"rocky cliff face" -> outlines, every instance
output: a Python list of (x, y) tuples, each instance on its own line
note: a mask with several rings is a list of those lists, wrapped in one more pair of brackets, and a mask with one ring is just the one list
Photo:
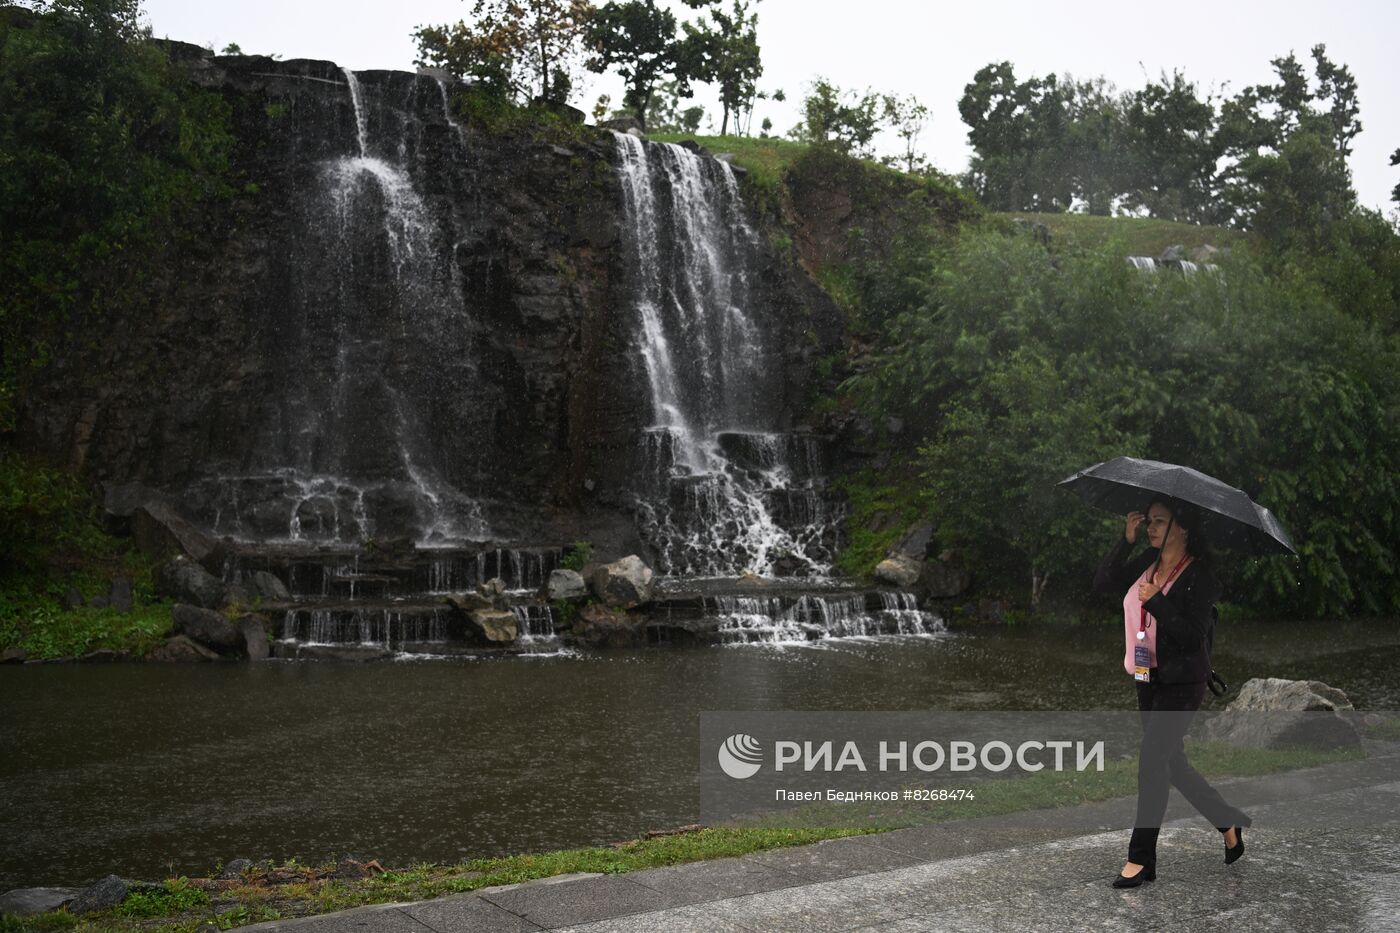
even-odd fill
[[(394, 72), (347, 73), (330, 62), (190, 55), (193, 79), (225, 96), (233, 108), (242, 196), (210, 214), (207, 233), (179, 268), (154, 269), (145, 313), (107, 320), (84, 347), (62, 352), (48, 371), (48, 387), (23, 410), (24, 438), (106, 483), (139, 482), (168, 494), (190, 518), (216, 532), (250, 540), (348, 542), (405, 538), (424, 544), (488, 540), (538, 544), (590, 538), (602, 551), (647, 551), (634, 526), (640, 439), (656, 421), (639, 339), (617, 143), (609, 133), (582, 127), (546, 131), (536, 124), (490, 133), (453, 115), (452, 91), (433, 77)], [(813, 388), (810, 361), (840, 348), (837, 310), (794, 264), (773, 254), (754, 236), (747, 311), (764, 333), (765, 405), (781, 430), (799, 423)]]

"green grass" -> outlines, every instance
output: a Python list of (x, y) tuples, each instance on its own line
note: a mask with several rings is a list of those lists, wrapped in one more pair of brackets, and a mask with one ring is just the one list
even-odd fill
[(1242, 231), (1220, 227), (1198, 225), (1146, 218), (1107, 217), (1068, 213), (1054, 214), (1014, 212), (995, 216), (1024, 219), (1044, 224), (1050, 231), (1052, 249), (1099, 249), (1117, 242), (1126, 246), (1125, 255), (1158, 256), (1171, 245), (1182, 245), (1188, 252), (1204, 244), (1219, 248), (1247, 246), (1252, 242), (1250, 236)]
[(772, 138), (724, 136), (700, 136), (685, 134), (655, 134), (647, 137), (655, 141), (678, 143), (690, 138), (717, 155), (728, 153), (732, 155), (732, 163), (748, 171), (753, 181), (761, 187), (775, 189), (791, 165), (809, 149), (807, 144)]

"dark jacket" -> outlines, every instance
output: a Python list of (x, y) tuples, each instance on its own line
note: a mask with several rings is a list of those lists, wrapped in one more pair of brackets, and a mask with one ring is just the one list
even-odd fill
[[(1207, 682), (1211, 673), (1210, 647), (1213, 637), (1215, 605), (1221, 595), (1221, 585), (1208, 560), (1198, 558), (1192, 561), (1178, 576), (1169, 593), (1159, 593), (1143, 604), (1156, 621), (1157, 681), (1164, 684), (1190, 684)], [(1129, 558), (1134, 545), (1120, 536), (1114, 547), (1105, 557), (1094, 578), (1094, 591), (1114, 595), (1120, 600), (1148, 566), (1158, 559), (1158, 550), (1151, 547), (1135, 557)]]

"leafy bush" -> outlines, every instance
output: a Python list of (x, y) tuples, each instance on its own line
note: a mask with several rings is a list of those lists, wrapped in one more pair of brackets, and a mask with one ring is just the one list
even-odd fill
[(590, 541), (582, 540), (573, 543), (568, 552), (564, 554), (560, 562), (560, 568), (570, 570), (579, 571), (592, 560), (592, 549)]
[(208, 895), (201, 889), (191, 886), (187, 878), (182, 877), (164, 882), (163, 890), (131, 892), (115, 910), (116, 915), (132, 918), (148, 918), (174, 915), (209, 903)]
[(962, 548), (1007, 586), (1051, 575), (1061, 592), (1080, 593), (1118, 524), (1055, 488), (1056, 482), (1082, 467), (1123, 454), (1189, 464), (1236, 485), (1275, 511), (1298, 545), (1299, 558), (1227, 559), (1226, 575), (1237, 601), (1294, 614), (1393, 613), (1400, 609), (1400, 571), (1394, 549), (1400, 538), (1400, 427), (1392, 415), (1400, 401), (1400, 351), (1372, 328), (1338, 309), (1305, 273), (1273, 277), (1243, 256), (1225, 263), (1218, 273), (1139, 275), (1114, 248), (1057, 257), (1030, 237), (985, 231), (963, 236), (928, 280), (928, 299), (891, 321), (887, 353), (876, 368), (847, 382), (875, 411), (901, 416), (925, 441), (919, 454), (941, 543)]

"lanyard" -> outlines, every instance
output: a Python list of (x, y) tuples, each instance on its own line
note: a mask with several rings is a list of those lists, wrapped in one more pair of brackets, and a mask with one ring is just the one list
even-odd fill
[[(1190, 554), (1183, 556), (1161, 587), (1159, 592), (1164, 591), (1169, 584), (1175, 579), (1180, 572), (1191, 560)], [(1148, 618), (1148, 613), (1144, 603), (1140, 608), (1140, 620), (1139, 639), (1143, 638), (1147, 628), (1149, 627)]]

